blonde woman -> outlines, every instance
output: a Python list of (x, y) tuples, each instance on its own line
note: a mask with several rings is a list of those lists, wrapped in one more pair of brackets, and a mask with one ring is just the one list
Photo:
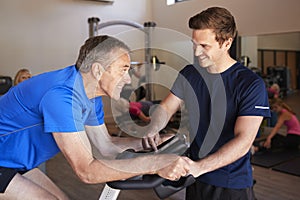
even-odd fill
[(16, 85), (23, 81), (28, 79), (32, 77), (32, 75), (28, 69), (20, 69), (16, 74), (14, 80), (14, 85)]
[[(273, 111), (277, 112), (278, 116), (278, 118), (277, 122), (275, 126), (272, 130), (270, 134), (264, 144), (264, 147), (269, 148), (272, 146), (277, 147), (281, 147), (283, 146), (289, 148), (297, 148), (300, 143), (300, 124), (295, 114), (289, 106), (280, 99), (278, 97), (277, 99), (273, 99), (270, 104), (271, 106)], [(286, 136), (282, 136), (277, 134), (278, 130), (284, 125), (287, 127), (287, 134)]]

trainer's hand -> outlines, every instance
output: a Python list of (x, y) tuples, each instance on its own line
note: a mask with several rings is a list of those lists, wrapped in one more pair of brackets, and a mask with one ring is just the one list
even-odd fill
[(158, 134), (152, 137), (146, 137), (142, 139), (142, 143), (143, 147), (145, 150), (149, 149), (158, 150), (157, 147), (157, 146), (175, 136), (173, 135), (175, 134), (164, 134), (162, 135)]
[[(159, 170), (158, 170), (157, 174), (162, 177), (173, 181), (177, 180), (184, 176), (187, 176), (190, 172), (190, 167), (189, 163), (182, 157), (178, 156), (177, 157), (173, 162), (169, 164), (165, 167)], [(173, 155), (171, 156), (176, 156), (177, 155)], [(170, 156), (172, 155), (168, 155)]]
[(145, 150), (150, 149), (154, 149), (152, 150), (157, 151), (157, 146), (161, 143), (161, 139), (159, 133), (158, 133), (153, 136), (146, 137), (142, 138), (142, 143), (143, 147)]
[(188, 163), (189, 167), (189, 174), (195, 177), (195, 178), (207, 172), (205, 171), (203, 170), (205, 170), (202, 166), (201, 168), (201, 164), (200, 162), (202, 161), (198, 162), (194, 161), (187, 157), (181, 157)]

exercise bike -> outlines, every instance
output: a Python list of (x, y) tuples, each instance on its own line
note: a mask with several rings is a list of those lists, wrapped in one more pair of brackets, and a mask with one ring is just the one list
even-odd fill
[[(182, 177), (177, 181), (173, 181), (167, 180), (157, 175), (144, 175), (135, 177), (125, 180), (115, 181), (106, 183), (99, 200), (116, 200), (118, 197), (121, 190), (135, 190), (154, 189), (155, 193), (160, 199), (164, 199), (176, 193), (190, 185), (195, 182), (195, 178), (191, 175), (186, 177)], [(172, 154), (183, 155), (189, 146), (186, 140), (185, 135), (181, 134), (177, 134), (171, 138), (158, 146), (158, 151), (154, 152), (150, 152), (150, 154)], [(117, 159), (127, 159), (136, 157), (141, 156), (142, 152), (133, 152), (128, 150), (118, 155)]]

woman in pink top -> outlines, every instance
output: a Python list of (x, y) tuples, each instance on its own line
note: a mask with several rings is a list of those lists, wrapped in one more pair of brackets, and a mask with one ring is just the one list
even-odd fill
[[(278, 113), (278, 120), (275, 126), (272, 130), (270, 134), (264, 144), (264, 147), (269, 148), (272, 146), (284, 146), (288, 148), (298, 148), (298, 147), (300, 143), (300, 124), (295, 114), (290, 107), (281, 100), (282, 99), (276, 98), (278, 99), (273, 99), (270, 104), (271, 104), (272, 110), (273, 110)], [(287, 128), (287, 134), (285, 137), (277, 134), (277, 133), (279, 129), (284, 124)]]
[(137, 117), (143, 121), (148, 123), (152, 120), (151, 119), (149, 115), (150, 108), (153, 104), (152, 102), (148, 101), (140, 101), (138, 102), (129, 102), (129, 113), (130, 113), (132, 117)]
[(113, 106), (114, 106), (115, 111), (120, 112), (121, 114), (121, 115), (128, 112), (129, 110), (129, 113), (132, 119), (139, 119), (143, 121), (144, 122), (149, 123), (151, 120), (149, 114), (150, 109), (153, 104), (152, 102), (148, 101), (130, 102), (124, 98), (120, 98), (119, 100), (113, 100), (114, 102)]

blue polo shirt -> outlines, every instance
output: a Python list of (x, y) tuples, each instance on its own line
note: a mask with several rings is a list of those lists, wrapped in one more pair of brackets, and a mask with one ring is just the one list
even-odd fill
[(52, 135), (52, 132), (64, 132), (62, 133), (83, 131), (85, 125), (96, 126), (104, 123), (104, 114), (102, 106), (102, 98), (98, 97), (93, 99), (88, 99), (85, 92), (81, 75), (74, 66), (70, 66), (63, 69), (45, 73), (35, 76), (13, 87), (4, 95), (0, 97), (0, 166), (22, 170), (29, 170), (35, 167), (49, 159), (60, 151)]
[[(187, 65), (179, 74), (171, 90), (172, 93), (184, 101), (188, 112), (190, 133), (191, 140), (190, 153), (192, 160), (198, 160), (215, 152), (234, 137), (234, 128), (237, 117), (242, 116), (258, 116), (269, 117), (270, 113), (266, 88), (262, 79), (256, 74), (244, 66), (237, 62), (227, 70), (220, 74), (211, 74), (199, 66)], [(250, 152), (233, 163), (221, 168), (198, 177), (197, 180), (211, 185), (228, 188), (240, 189), (252, 186), (252, 170), (250, 162)]]

